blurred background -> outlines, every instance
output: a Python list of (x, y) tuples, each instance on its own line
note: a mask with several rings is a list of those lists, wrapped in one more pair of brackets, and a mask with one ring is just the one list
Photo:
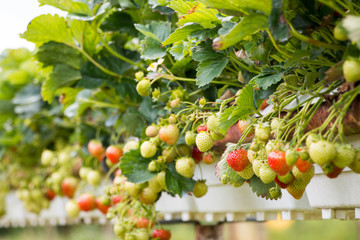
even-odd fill
[[(305, 221), (278, 221), (228, 223), (220, 225), (221, 233), (216, 239), (222, 240), (316, 240), (325, 239), (328, 240), (355, 240), (360, 239), (359, 235), (360, 223), (356, 221), (328, 220), (318, 220), (316, 221), (309, 220)], [(72, 225), (74, 226), (40, 227), (14, 228), (0, 229), (0, 240), (16, 240), (20, 239), (35, 240), (83, 240), (96, 239), (111, 240), (120, 239), (113, 233), (111, 225)], [(172, 240), (201, 240), (205, 238), (196, 238), (196, 223), (177, 223), (175, 224), (167, 224), (163, 227), (172, 231)], [(210, 229), (215, 226), (209, 226)], [(210, 237), (206, 239), (215, 239)]]

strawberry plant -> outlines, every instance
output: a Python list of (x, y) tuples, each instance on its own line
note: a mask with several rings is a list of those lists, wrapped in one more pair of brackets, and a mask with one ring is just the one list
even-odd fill
[[(116, 171), (113, 181), (101, 197), (93, 195), (88, 203), (77, 206), (73, 200), (69, 201), (66, 208), (70, 216), (76, 217), (81, 209), (90, 210), (97, 208), (115, 221), (114, 230), (118, 236), (128, 239), (170, 238), (170, 234), (161, 229), (150, 231), (156, 219), (154, 204), (163, 193), (181, 196), (192, 193), (196, 198), (205, 195), (208, 188), (204, 180), (194, 178), (194, 169), (201, 166), (200, 162), (210, 163), (217, 162), (214, 171), (221, 182), (236, 187), (248, 184), (257, 196), (275, 200), (281, 198), (283, 189), (297, 199), (301, 198), (314, 173), (315, 165), (319, 166), (329, 178), (336, 178), (346, 166), (359, 173), (359, 150), (348, 144), (345, 135), (360, 133), (360, 117), (356, 107), (359, 103), (359, 43), (360, 5), (358, 1), (287, 0), (241, 1), (219, 0), (125, 1), (52, 1), (42, 0), (41, 3), (56, 7), (69, 13), (66, 18), (48, 14), (34, 18), (21, 37), (37, 45), (33, 61), (30, 52), (22, 49), (5, 52), (0, 61), (2, 71), (0, 75), (0, 117), (1, 169), (10, 164), (10, 158), (17, 159), (6, 172), (6, 177), (13, 176), (10, 185), (18, 190), (19, 197), (28, 205), (27, 209), (37, 212), (48, 205), (54, 194), (77, 198), (84, 195), (84, 185), (91, 185), (94, 189)], [(76, 179), (71, 175), (76, 165), (80, 178)], [(139, 218), (147, 227), (139, 229)], [(39, 200), (39, 204), (29, 204), (35, 199)]]

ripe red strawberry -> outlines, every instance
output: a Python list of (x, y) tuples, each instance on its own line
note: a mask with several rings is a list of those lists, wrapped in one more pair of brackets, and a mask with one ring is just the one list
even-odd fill
[(66, 196), (70, 198), (72, 198), (73, 197), (77, 187), (78, 181), (75, 177), (67, 177), (62, 181), (61, 185), (62, 193)]
[(115, 164), (119, 162), (121, 157), (123, 156), (123, 149), (118, 146), (112, 145), (111, 145), (106, 149), (105, 153), (106, 157), (111, 161), (111, 163)]
[(51, 189), (47, 189), (45, 195), (50, 201), (54, 199), (56, 197), (56, 193), (52, 190)]
[(110, 204), (108, 205), (104, 205), (98, 197), (95, 201), (96, 205), (97, 208), (104, 214), (106, 214), (108, 210), (111, 206)]
[(197, 147), (198, 146), (194, 146), (192, 150), (192, 156), (197, 163), (201, 162), (201, 161), (203, 157), (203, 152), (200, 151)]
[(238, 172), (243, 171), (248, 164), (249, 162), (247, 155), (247, 151), (244, 149), (239, 149), (229, 153), (227, 157), (227, 162), (229, 166), (233, 169)]
[(284, 151), (283, 151), (276, 150), (271, 152), (268, 155), (268, 163), (271, 169), (277, 174), (281, 176), (282, 176), (286, 174), (291, 170), (291, 166), (287, 165)]
[(85, 193), (86, 194), (82, 194), (77, 200), (77, 203), (79, 207), (82, 211), (88, 211), (93, 210), (96, 206), (95, 199), (93, 195)]
[(304, 173), (308, 171), (312, 166), (313, 164), (308, 161), (305, 161), (301, 160), (300, 156), (298, 160), (295, 164), (295, 165), (300, 172)]
[(171, 232), (169, 230), (161, 229), (154, 229), (152, 235), (152, 236), (154, 239), (165, 240), (169, 240), (171, 237)]
[(155, 223), (153, 220), (150, 224), (150, 220), (144, 217), (141, 217), (137, 219), (136, 218), (134, 219), (136, 223), (136, 227), (139, 228), (149, 228), (147, 227), (151, 226), (151, 229), (154, 225)]
[(207, 131), (207, 125), (202, 125), (197, 128), (197, 133), (199, 133), (203, 131)]

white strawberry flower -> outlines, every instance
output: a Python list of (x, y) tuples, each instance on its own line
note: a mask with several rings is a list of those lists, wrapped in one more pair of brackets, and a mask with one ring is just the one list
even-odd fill
[(148, 66), (147, 71), (156, 72), (159, 64), (160, 66), (164, 61), (164, 59), (163, 58), (159, 58), (157, 62), (153, 62)]

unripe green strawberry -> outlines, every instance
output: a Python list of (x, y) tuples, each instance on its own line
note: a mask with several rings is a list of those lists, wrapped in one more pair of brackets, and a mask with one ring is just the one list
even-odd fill
[(286, 189), (290, 195), (291, 195), (296, 199), (301, 199), (302, 196), (305, 191), (306, 185), (301, 179), (294, 179), (294, 181), (290, 183), (288, 187)]
[(171, 100), (170, 105), (170, 107), (174, 109), (180, 107), (180, 100), (181, 99), (177, 98), (173, 100)]
[(193, 158), (189, 157), (183, 157), (176, 160), (175, 167), (177, 172), (184, 177), (189, 178), (190, 178), (193, 176), (196, 164)]
[(134, 198), (137, 198), (139, 194), (140, 190), (139, 186), (137, 184), (130, 182), (126, 181), (124, 184), (124, 189), (126, 192), (127, 193)]
[(139, 197), (142, 203), (146, 204), (150, 204), (155, 202), (156, 201), (158, 197), (158, 193), (154, 191), (154, 190), (149, 187), (144, 187), (146, 188), (142, 189), (139, 195)]
[(158, 193), (162, 191), (163, 189), (162, 187), (157, 180), (157, 177), (156, 176), (154, 177), (148, 181), (148, 187), (154, 191), (154, 192)]
[(250, 163), (253, 163), (255, 159), (257, 156), (257, 152), (250, 150), (247, 151), (247, 156)]
[(348, 166), (354, 161), (356, 153), (354, 148), (349, 144), (345, 144), (347, 145), (338, 145), (336, 148), (337, 153), (336, 157), (333, 161), (334, 165), (335, 165), (340, 168), (344, 168), (347, 166)]
[(219, 118), (217, 116), (213, 115), (209, 116), (211, 117), (208, 117), (206, 125), (207, 125), (208, 129), (210, 132), (219, 133), (223, 135), (227, 134), (226, 133), (225, 131), (225, 134), (223, 130), (222, 132), (219, 127), (220, 123)]
[(288, 184), (293, 181), (294, 177), (292, 173), (290, 172), (285, 175), (283, 176), (277, 176), (278, 180), (282, 182), (283, 183)]
[(206, 103), (206, 99), (205, 98), (201, 98), (199, 101), (199, 104), (202, 108)]
[(345, 61), (343, 65), (343, 73), (344, 77), (347, 82), (355, 82), (359, 80), (360, 80), (360, 61), (357, 59), (349, 59)]
[(144, 72), (140, 71), (139, 71), (135, 73), (135, 76), (136, 80), (140, 81), (144, 76)]
[(349, 166), (355, 173), (360, 173), (360, 150), (358, 149), (357, 148), (356, 153), (354, 160)]
[(177, 141), (179, 137), (179, 128), (174, 124), (170, 124), (166, 126), (160, 128), (158, 135), (161, 140), (169, 145), (174, 145)]
[(293, 175), (296, 179), (300, 179), (304, 181), (304, 183), (308, 184), (311, 180), (314, 175), (315, 171), (315, 170), (314, 166), (311, 166), (306, 173), (302, 173), (295, 165), (292, 170)]
[(259, 140), (266, 141), (269, 139), (270, 135), (271, 129), (268, 123), (259, 123), (255, 128), (255, 137), (259, 139)]
[(43, 151), (41, 157), (41, 164), (45, 166), (50, 166), (51, 164), (55, 159), (55, 155), (51, 150), (47, 150), (47, 149)]
[(146, 79), (142, 79), (144, 80), (139, 81), (136, 87), (136, 89), (139, 95), (142, 96), (149, 96), (151, 92), (151, 87), (150, 80)]
[(154, 156), (155, 156), (156, 152), (157, 152), (157, 148), (154, 144), (149, 141), (144, 141), (146, 142), (143, 142), (140, 148), (140, 152), (142, 156), (142, 157), (146, 158), (150, 158)]
[(201, 132), (196, 136), (196, 140), (195, 140), (197, 148), (202, 152), (204, 152), (209, 151), (212, 147), (214, 143), (214, 141), (211, 137), (207, 132)]
[(249, 163), (248, 164), (245, 168), (245, 169), (239, 172), (237, 172), (238, 175), (245, 179), (250, 179), (254, 174), (252, 167), (252, 165), (253, 164)]
[(337, 154), (335, 145), (325, 140), (321, 140), (321, 141), (311, 143), (309, 149), (309, 154), (312, 160), (316, 163), (321, 166), (322, 165), (329, 163), (336, 158), (336, 154)]
[(178, 149), (179, 156), (191, 156), (192, 154), (192, 148), (191, 148), (185, 144), (181, 144), (177, 146), (177, 151)]
[(168, 120), (170, 124), (175, 124), (177, 121), (177, 117), (173, 114), (170, 115)]
[(137, 150), (139, 147), (139, 142), (134, 140), (130, 140), (132, 141), (128, 141), (124, 146), (123, 151), (124, 153), (128, 152), (132, 150)]
[(259, 176), (263, 183), (267, 184), (273, 182), (276, 176), (276, 174), (268, 165), (264, 164), (260, 169), (259, 174)]
[(175, 147), (165, 147), (162, 152), (162, 155), (166, 162), (171, 162), (176, 159), (177, 153)]
[(274, 136), (278, 136), (281, 135), (284, 130), (281, 126), (283, 125), (283, 120), (279, 118), (273, 118), (271, 121), (270, 128), (271, 126), (271, 131), (276, 135)]
[(265, 148), (266, 154), (268, 154), (273, 151), (276, 150), (275, 147), (275, 140), (270, 140), (266, 143)]
[(205, 183), (205, 181), (201, 181), (201, 180), (196, 182), (193, 190), (193, 193), (195, 197), (199, 198), (203, 196), (207, 193), (208, 189), (208, 187)]
[(348, 40), (347, 32), (346, 31), (344, 27), (342, 25), (340, 21), (339, 23), (337, 23), (334, 29), (334, 33), (333, 31), (334, 37), (335, 39), (340, 41), (344, 41)]
[(299, 155), (300, 159), (305, 161), (308, 160), (310, 161), (309, 157), (310, 159), (310, 157), (307, 151), (303, 150), (299, 152)]
[(210, 135), (214, 141), (218, 141), (223, 139), (225, 136), (224, 135), (220, 133), (210, 132)]
[(191, 131), (187, 131), (185, 134), (185, 143), (189, 146), (193, 146), (195, 143), (196, 135), (197, 134)]
[(255, 159), (252, 164), (254, 174), (259, 177), (260, 175), (260, 169), (263, 164), (261, 160)]
[(291, 166), (291, 165), (295, 164), (298, 160), (299, 156), (298, 152), (294, 149), (288, 149), (285, 156), (287, 165)]
[(281, 190), (281, 189), (277, 187), (273, 187), (269, 189), (269, 192), (272, 199), (277, 199), (281, 198), (282, 195)]
[(159, 185), (162, 190), (166, 190), (167, 189), (166, 182), (166, 175), (165, 171), (162, 171), (158, 173), (154, 178), (156, 179), (158, 185), (158, 187)]
[(311, 133), (311, 134), (307, 136), (306, 141), (306, 145), (307, 149), (309, 149), (311, 144), (311, 143), (320, 141), (321, 140), (319, 136), (320, 135), (314, 134), (316, 133)]
[(152, 160), (148, 165), (148, 170), (151, 172), (155, 172), (159, 171), (160, 167), (158, 162), (156, 160)]
[(146, 136), (151, 137), (155, 137), (158, 133), (158, 128), (156, 126), (152, 125), (150, 126), (148, 126), (145, 131)]

